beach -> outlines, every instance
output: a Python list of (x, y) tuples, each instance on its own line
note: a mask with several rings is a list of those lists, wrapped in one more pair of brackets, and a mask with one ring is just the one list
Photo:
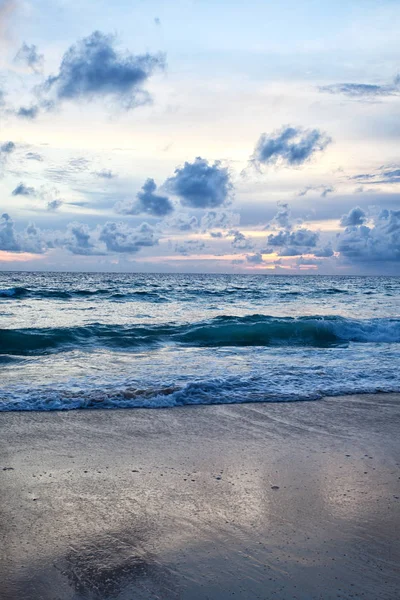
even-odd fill
[(210, 600), (271, 598), (304, 600), (362, 598), (366, 600), (395, 600), (399, 597), (400, 523), (400, 406), (400, 394), (375, 394), (334, 397), (317, 401), (200, 406), (151, 410), (141, 409), (0, 413), (1, 466), (0, 507), (2, 515), (0, 580), (2, 600), (68, 600), (155, 599)]

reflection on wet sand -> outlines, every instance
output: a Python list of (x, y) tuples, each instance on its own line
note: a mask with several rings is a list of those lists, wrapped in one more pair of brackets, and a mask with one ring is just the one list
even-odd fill
[(0, 472), (4, 521), (3, 539), (6, 552), (0, 567), (3, 600), (150, 600), (154, 598), (189, 600), (238, 598), (324, 600), (350, 598), (394, 600), (400, 581), (396, 568), (400, 555), (399, 543), (394, 532), (399, 524), (398, 453), (399, 397), (376, 396), (287, 405), (243, 405), (159, 411), (126, 411), (1, 415), (6, 470)]

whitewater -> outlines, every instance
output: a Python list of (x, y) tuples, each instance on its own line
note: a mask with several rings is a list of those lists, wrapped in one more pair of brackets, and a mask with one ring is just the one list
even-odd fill
[(201, 404), (319, 400), (325, 396), (400, 391), (400, 277), (349, 277), (241, 275), (191, 275), (52, 273), (0, 273), (0, 410), (63, 410), (85, 408), (154, 408)]

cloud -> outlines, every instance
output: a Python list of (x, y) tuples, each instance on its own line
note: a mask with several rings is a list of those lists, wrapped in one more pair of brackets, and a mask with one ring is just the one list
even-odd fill
[(158, 245), (158, 240), (155, 230), (145, 222), (137, 227), (130, 227), (124, 223), (108, 222), (101, 226), (90, 228), (87, 224), (76, 222), (69, 223), (64, 231), (56, 230), (41, 230), (31, 223), (25, 230), (19, 232), (15, 231), (14, 222), (8, 214), (4, 213), (0, 220), (0, 250), (11, 252), (28, 252), (42, 254), (50, 249), (61, 248), (75, 255), (92, 256), (101, 256), (118, 253), (136, 253), (143, 248)]
[(17, 252), (21, 250), (19, 242), (17, 241), (16, 234), (14, 228), (14, 223), (10, 217), (7, 213), (2, 213), (0, 221), (0, 250), (12, 252)]
[(333, 248), (332, 248), (331, 244), (327, 244), (327, 245), (321, 248), (313, 250), (313, 253), (315, 257), (326, 258), (332, 257), (334, 254)]
[(284, 229), (288, 229), (288, 230), (292, 228), (291, 217), (291, 212), (290, 207), (288, 203), (284, 203), (278, 202), (278, 211), (272, 220), (265, 228), (273, 227), (274, 228), (277, 226)]
[(111, 179), (116, 177), (116, 174), (114, 173), (110, 170), (102, 169), (102, 170), (92, 173), (99, 178), (107, 179)]
[(143, 186), (141, 191), (138, 192), (136, 201), (132, 202), (128, 202), (118, 203), (115, 208), (118, 213), (135, 215), (140, 214), (147, 214), (156, 217), (163, 217), (173, 212), (174, 207), (168, 197), (155, 194), (157, 187), (153, 179), (147, 179)]
[(32, 152), (28, 152), (25, 156), (26, 159), (29, 160), (33, 160), (41, 162), (43, 161), (43, 157), (38, 153)]
[(181, 213), (171, 217), (165, 221), (165, 226), (172, 229), (176, 229), (180, 231), (192, 231), (198, 229), (199, 225), (198, 219), (194, 216), (187, 214)]
[(142, 87), (156, 69), (165, 68), (165, 57), (160, 54), (153, 54), (133, 55), (128, 52), (122, 53), (115, 48), (115, 36), (107, 35), (99, 31), (95, 31), (89, 36), (80, 40), (74, 45), (69, 48), (62, 58), (58, 74), (49, 77), (42, 87), (43, 91), (53, 95), (54, 103), (75, 100), (93, 100), (99, 98), (111, 98), (128, 109), (141, 105), (150, 101), (150, 95)]
[(387, 210), (385, 209), (373, 218), (374, 222), (373, 226), (369, 227), (363, 224), (346, 228), (345, 231), (338, 235), (337, 249), (344, 258), (353, 263), (400, 262), (400, 210)]
[(363, 224), (366, 220), (366, 213), (361, 208), (357, 206), (357, 207), (351, 209), (348, 214), (342, 216), (340, 221), (340, 225), (345, 227), (352, 226), (357, 226)]
[(265, 263), (265, 262), (261, 253), (257, 252), (259, 253), (250, 254), (246, 255), (246, 260), (249, 264), (256, 265)]
[(251, 162), (258, 168), (262, 165), (300, 166), (309, 161), (315, 154), (324, 150), (332, 140), (329, 136), (317, 129), (305, 129), (298, 127), (284, 127), (268, 135), (263, 132), (258, 141), (256, 147), (251, 159)]
[[(300, 254), (306, 253), (311, 249), (316, 247), (319, 239), (319, 234), (308, 229), (304, 228), (300, 228), (294, 231), (282, 230), (275, 234), (270, 234), (267, 238), (267, 242), (272, 249), (279, 248), (278, 252), (279, 256), (296, 256)], [(268, 249), (267, 252), (272, 251)]]
[(18, 5), (17, 0), (0, 0), (0, 46), (7, 41), (7, 34), (8, 30), (9, 22), (12, 16)]
[(29, 252), (38, 254), (45, 252), (48, 247), (33, 224), (30, 224), (25, 231), (20, 234), (15, 231), (14, 223), (10, 216), (6, 213), (1, 216), (0, 223), (0, 250), (11, 252)]
[(202, 209), (220, 207), (226, 203), (233, 188), (230, 180), (230, 176), (227, 168), (221, 166), (220, 161), (215, 161), (213, 165), (209, 164), (207, 160), (198, 156), (193, 163), (185, 162), (183, 167), (175, 169), (175, 175), (167, 180), (164, 185), (167, 190), (180, 198), (181, 205), (193, 208)]
[(196, 254), (202, 251), (207, 246), (204, 242), (197, 240), (188, 240), (181, 243), (175, 245), (174, 251), (185, 256), (192, 254)]
[(50, 179), (57, 182), (61, 183), (65, 183), (69, 180), (72, 181), (76, 181), (77, 174), (84, 173), (88, 171), (91, 164), (89, 160), (84, 157), (75, 157), (70, 159), (66, 165), (62, 167), (53, 167), (46, 169), (45, 174), (46, 179)]
[(125, 223), (107, 222), (101, 229), (99, 237), (100, 241), (104, 242), (108, 251), (118, 253), (137, 253), (141, 248), (154, 246), (158, 244), (158, 240), (156, 236), (155, 231), (151, 226), (146, 223), (142, 223), (138, 228), (129, 228)]
[(56, 240), (55, 245), (67, 248), (72, 254), (89, 256), (94, 255), (103, 255), (106, 253), (97, 246), (98, 240), (92, 238), (92, 233), (87, 225), (74, 222), (76, 223), (70, 223), (67, 227), (67, 233), (66, 237)]
[(8, 141), (1, 144), (0, 145), (0, 154), (7, 155), (7, 154), (11, 154), (16, 148), (16, 147), (15, 143), (11, 141)]
[(25, 107), (21, 106), (15, 113), (18, 117), (23, 118), (34, 120), (37, 116), (39, 112), (39, 106), (37, 105), (33, 105), (29, 107)]
[(47, 205), (47, 209), (50, 211), (54, 211), (61, 207), (61, 206), (63, 203), (64, 202), (60, 199), (55, 199), (53, 200), (48, 202)]
[(291, 232), (289, 231), (281, 231), (276, 234), (270, 234), (267, 239), (269, 245), (274, 246), (284, 246), (288, 245), (295, 246), (303, 246), (312, 247), (316, 246), (318, 239), (318, 233), (312, 231), (305, 228), (301, 228)]
[(201, 226), (204, 232), (216, 228), (221, 229), (227, 229), (239, 223), (239, 215), (230, 212), (210, 210), (205, 213), (201, 219)]
[(82, 172), (88, 170), (88, 169), (90, 165), (90, 161), (84, 157), (75, 157), (71, 159), (70, 159), (68, 163), (68, 167), (71, 171), (76, 172)]
[(355, 180), (367, 184), (389, 184), (400, 183), (400, 168), (396, 167), (382, 167), (375, 173), (368, 173), (360, 174), (350, 177), (350, 180)]
[(14, 196), (34, 196), (35, 194), (35, 189), (32, 187), (27, 186), (23, 183), (21, 182), (12, 192), (13, 197)]
[(317, 266), (321, 265), (322, 261), (315, 258), (309, 257), (299, 256), (296, 261), (296, 266)]
[(335, 190), (332, 186), (322, 185), (317, 185), (315, 186), (308, 186), (298, 193), (299, 198), (300, 197), (304, 196), (310, 191), (320, 191), (320, 197), (325, 198), (330, 193), (334, 192)]
[(227, 237), (234, 237), (231, 243), (233, 248), (243, 250), (253, 250), (253, 244), (243, 233), (238, 230), (230, 230), (227, 235)]
[(4, 142), (0, 143), (0, 173), (2, 173), (4, 167), (10, 155), (15, 151), (16, 147), (15, 143), (11, 141), (6, 141), (8, 142)]
[(22, 63), (29, 67), (34, 73), (39, 73), (42, 71), (44, 62), (44, 55), (39, 53), (35, 44), (29, 45), (24, 42), (15, 57), (15, 61)]
[(400, 94), (400, 77), (396, 76), (392, 83), (387, 85), (366, 84), (358, 83), (342, 83), (325, 86), (319, 88), (319, 92), (326, 92), (332, 94), (341, 94), (355, 99), (362, 100), (380, 97), (391, 96)]

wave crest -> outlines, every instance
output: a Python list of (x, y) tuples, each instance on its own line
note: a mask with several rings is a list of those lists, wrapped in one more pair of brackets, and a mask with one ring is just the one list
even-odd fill
[(260, 315), (253, 315), (243, 317), (225, 316), (198, 323), (177, 325), (112, 325), (96, 323), (84, 326), (50, 328), (0, 329), (0, 355), (25, 355), (67, 351), (78, 348), (85, 349), (102, 348), (127, 350), (171, 343), (203, 347), (246, 346), (296, 346), (323, 347), (353, 342), (358, 343), (400, 343), (400, 319), (380, 319), (358, 320), (332, 316), (311, 316), (295, 318), (284, 317), (280, 318)]

